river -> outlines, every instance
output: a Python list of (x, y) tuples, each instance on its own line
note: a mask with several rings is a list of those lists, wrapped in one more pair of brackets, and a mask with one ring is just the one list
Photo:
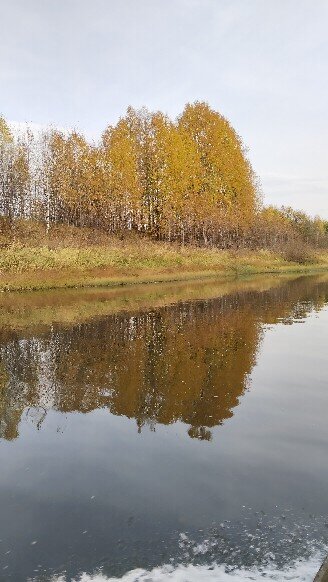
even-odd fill
[(0, 576), (2, 582), (91, 580), (162, 581), (312, 580), (328, 548), (328, 276), (258, 277), (223, 284), (214, 281), (119, 290), (96, 289), (1, 295), (0, 304)]

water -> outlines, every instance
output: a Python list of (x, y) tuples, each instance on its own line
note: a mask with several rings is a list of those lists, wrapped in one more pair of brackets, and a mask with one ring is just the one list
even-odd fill
[(214, 282), (158, 286), (123, 291), (100, 290), (4, 295), (0, 300), (0, 581), (105, 580), (158, 581), (312, 580), (328, 547), (328, 432), (327, 421), (328, 397), (328, 278), (320, 275), (294, 278), (259, 278), (222, 284)]

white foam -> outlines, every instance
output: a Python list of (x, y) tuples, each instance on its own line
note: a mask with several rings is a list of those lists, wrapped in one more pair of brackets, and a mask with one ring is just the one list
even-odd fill
[[(315, 575), (319, 568), (323, 558), (322, 554), (316, 554), (308, 560), (299, 560), (287, 568), (282, 570), (272, 566), (268, 566), (264, 568), (238, 569), (231, 571), (226, 566), (214, 564), (211, 566), (191, 565), (180, 565), (176, 567), (165, 565), (155, 568), (150, 571), (139, 569), (132, 570), (124, 575), (120, 578), (109, 578), (101, 574), (90, 575), (83, 573), (75, 582), (187, 582), (239, 582), (271, 580), (278, 582), (290, 581), (299, 582), (312, 582)], [(65, 577), (53, 578), (53, 582), (65, 582)]]

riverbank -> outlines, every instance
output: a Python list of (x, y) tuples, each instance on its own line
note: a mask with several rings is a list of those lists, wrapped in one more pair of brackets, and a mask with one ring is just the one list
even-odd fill
[(318, 252), (300, 262), (288, 260), (281, 254), (265, 250), (259, 251), (225, 251), (187, 246), (183, 247), (145, 240), (120, 241), (111, 239), (110, 244), (54, 247), (46, 246), (28, 246), (20, 244), (14, 244), (1, 250), (0, 257), (0, 291), (14, 291), (103, 286), (112, 287), (145, 283), (195, 280), (216, 277), (221, 278), (268, 273), (298, 273), (328, 270), (328, 253)]

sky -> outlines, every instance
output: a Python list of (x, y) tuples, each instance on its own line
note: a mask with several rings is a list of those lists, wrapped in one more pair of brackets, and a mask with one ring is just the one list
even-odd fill
[(197, 100), (205, 101), (226, 116), (241, 136), (248, 149), (248, 155), (261, 181), (265, 202), (277, 205), (285, 204), (328, 219), (328, 167), (327, 158), (328, 114), (328, 0), (0, 0), (0, 112), (9, 122), (76, 128), (86, 134), (89, 139), (98, 139), (106, 126), (117, 121), (129, 105), (163, 111), (174, 118), (182, 111), (185, 104)]

